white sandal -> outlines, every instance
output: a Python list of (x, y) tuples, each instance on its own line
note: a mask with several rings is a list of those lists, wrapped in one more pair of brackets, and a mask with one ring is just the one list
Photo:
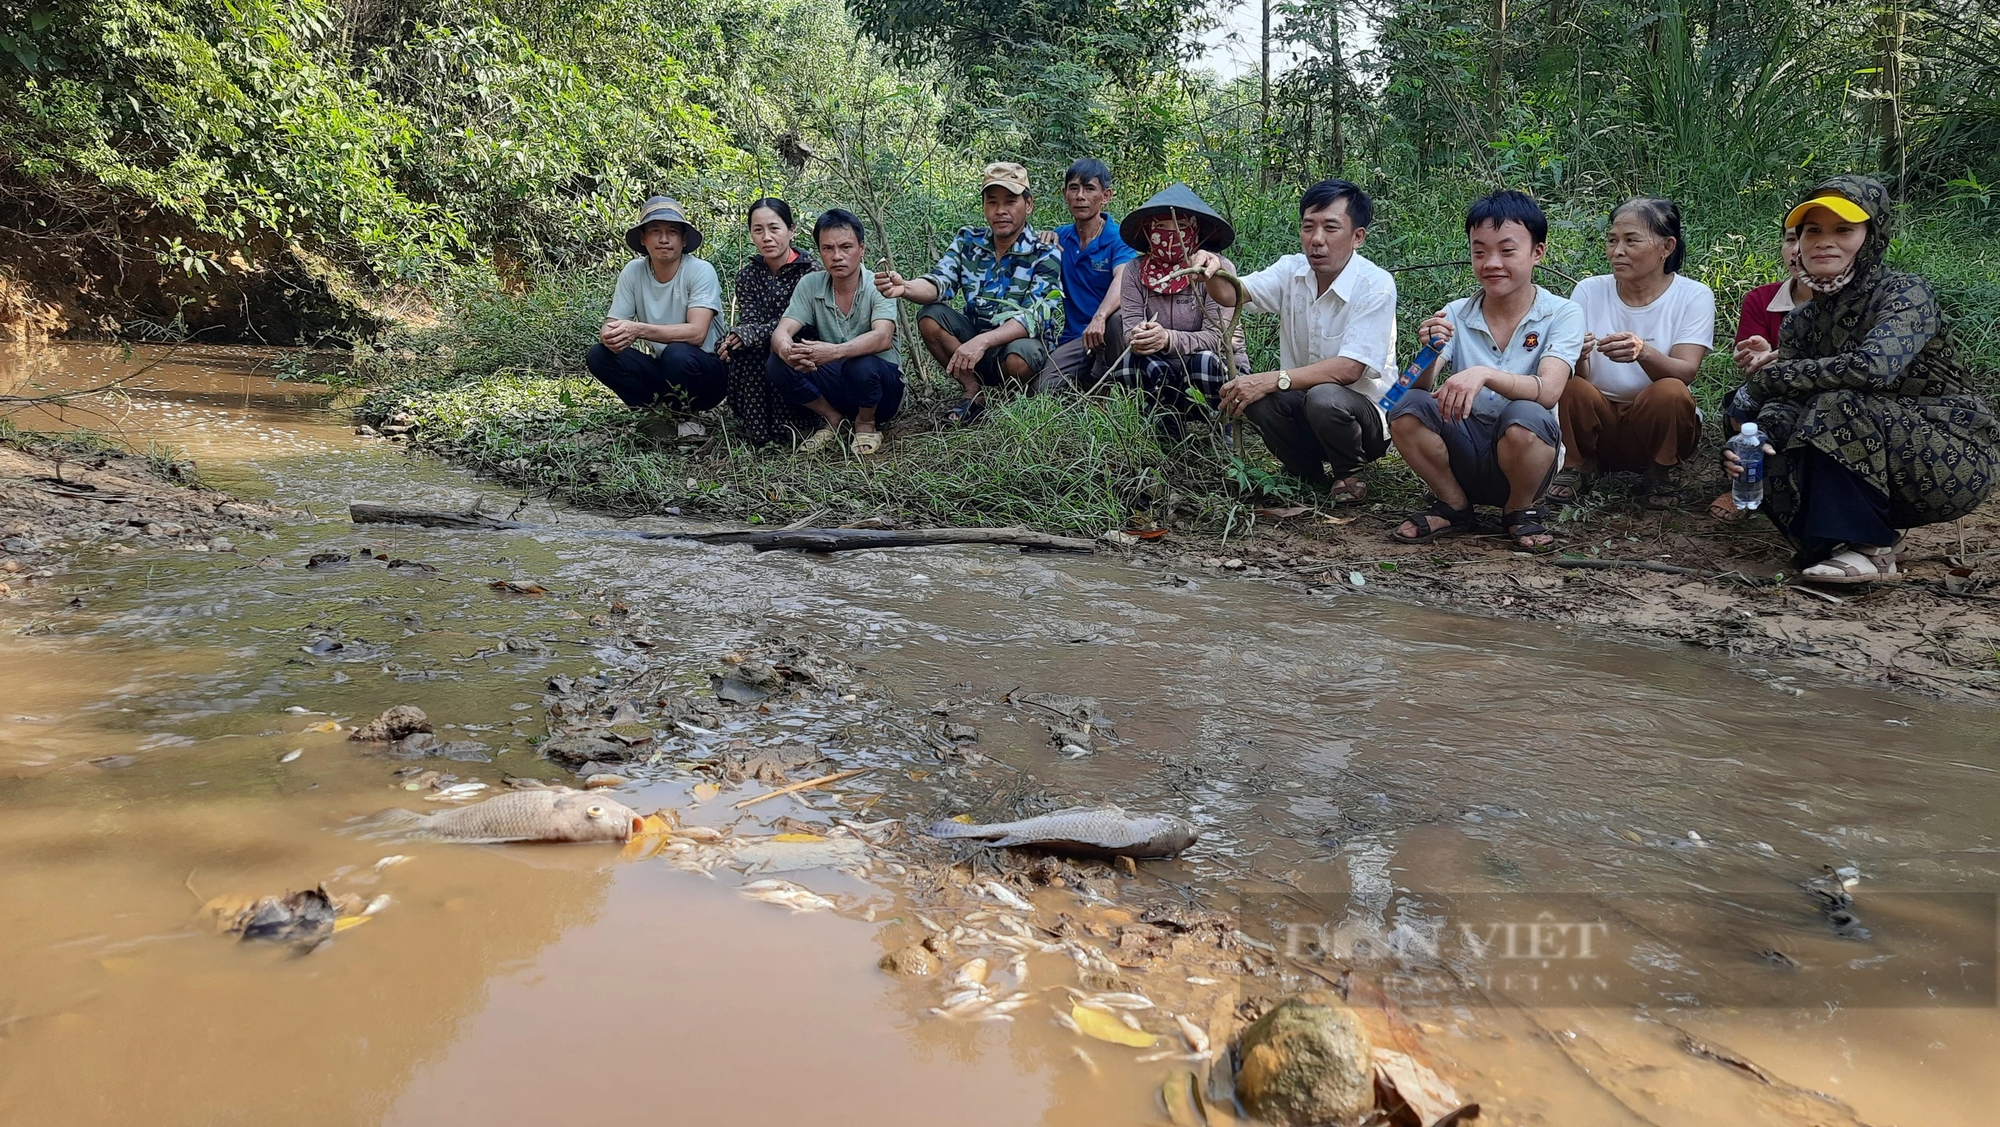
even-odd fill
[(800, 442), (796, 452), (800, 454), (815, 454), (838, 442), (840, 432), (838, 426), (824, 426)]
[(1896, 564), (1897, 548), (1893, 545), (1886, 547), (1852, 548), (1839, 552), (1825, 561), (1804, 569), (1801, 578), (1816, 583), (1841, 584), (1858, 584), (1899, 580), (1902, 576)]

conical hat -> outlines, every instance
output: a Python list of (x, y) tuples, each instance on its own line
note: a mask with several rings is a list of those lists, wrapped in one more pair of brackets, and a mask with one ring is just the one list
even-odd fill
[(1125, 242), (1143, 254), (1150, 250), (1145, 234), (1153, 218), (1171, 212), (1194, 216), (1199, 220), (1202, 249), (1219, 252), (1231, 246), (1234, 240), (1233, 226), (1204, 202), (1184, 183), (1176, 182), (1156, 194), (1120, 221), (1120, 233)]

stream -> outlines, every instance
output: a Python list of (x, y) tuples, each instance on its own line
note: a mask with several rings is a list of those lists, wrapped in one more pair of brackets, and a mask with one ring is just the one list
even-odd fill
[[(2000, 1095), (1993, 894), (2000, 886), (2000, 731), (1989, 709), (1853, 685), (1692, 649), (1639, 646), (1542, 623), (1453, 615), (1374, 596), (1120, 560), (961, 547), (806, 556), (605, 534), (686, 526), (525, 503), (527, 531), (476, 533), (348, 524), (350, 499), (511, 512), (520, 500), (500, 486), (361, 437), (322, 386), (272, 379), (277, 351), (186, 347), (149, 370), (118, 400), (19, 416), (21, 427), (87, 426), (185, 448), (209, 484), (311, 514), (237, 539), (237, 552), (81, 553), (50, 592), (0, 603), (0, 1123), (557, 1124), (635, 1115), (728, 1123), (1084, 1125), (1163, 1123), (1155, 1092), (1171, 1065), (1093, 1041), (1087, 1068), (1045, 1009), (979, 1025), (931, 1017), (940, 984), (884, 976), (876, 959), (913, 936), (907, 892), (891, 874), (791, 873), (842, 910), (796, 914), (742, 896), (729, 869), (707, 878), (607, 848), (386, 845), (352, 833), (355, 820), (412, 801), (388, 762), (317, 726), (417, 703), (449, 738), (489, 744), (492, 764), (452, 764), (464, 778), (567, 774), (536, 756), (548, 679), (676, 668), (697, 688), (718, 656), (778, 635), (808, 638), (865, 675), (873, 691), (845, 717), (767, 720), (837, 745), (833, 759), (876, 766), (864, 785), (730, 809), (762, 784), (701, 801), (685, 771), (651, 771), (613, 792), (625, 804), (719, 826), (828, 815), (859, 796), (880, 801), (871, 817), (950, 814), (1005, 789), (1184, 814), (1203, 838), (1178, 860), (1140, 863), (1135, 891), (1196, 899), (1281, 947), (1298, 913), (1376, 934), (1460, 915), (1559, 920), (1566, 905), (1607, 910), (1633, 930), (1602, 993), (1515, 982), (1477, 996), (1407, 1000), (1442, 1074), (1502, 1124), (1808, 1123), (1754, 1094), (1773, 1087), (1682, 1043), (1720, 1045), (1782, 1085), (1839, 1099), (1867, 1124), (1984, 1124)], [(393, 903), (307, 957), (216, 937), (195, 918), (208, 896), (308, 889), (319, 882)], [(0, 388), (91, 386), (163, 351), (51, 345), (0, 350)], [(1069, 759), (1011, 693), (1091, 696), (1116, 730), (1089, 755)], [(894, 712), (974, 725), (984, 765), (945, 765), (917, 741), (840, 735)], [(1827, 866), (1856, 868), (1859, 934), (1841, 935), (1800, 886)], [(434, 567), (388, 569), (360, 558), (362, 548)], [(538, 582), (546, 598), (496, 592), (494, 580)], [(617, 600), (642, 624), (592, 626)], [(327, 550), (354, 554), (348, 566), (305, 568)]]

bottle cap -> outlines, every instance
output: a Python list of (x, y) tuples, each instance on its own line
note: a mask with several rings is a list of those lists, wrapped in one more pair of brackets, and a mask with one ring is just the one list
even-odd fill
[(1759, 428), (1755, 422), (1745, 422), (1742, 427), (1740, 433), (1745, 437), (1755, 437), (1759, 435)]

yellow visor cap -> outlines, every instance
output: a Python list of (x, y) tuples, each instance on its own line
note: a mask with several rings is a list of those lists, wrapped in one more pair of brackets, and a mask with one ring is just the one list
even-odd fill
[(1821, 195), (1808, 200), (1798, 205), (1788, 213), (1785, 222), (1787, 228), (1797, 226), (1814, 207), (1825, 207), (1841, 218), (1850, 222), (1866, 222), (1872, 218), (1865, 208), (1844, 197), (1835, 195)]

